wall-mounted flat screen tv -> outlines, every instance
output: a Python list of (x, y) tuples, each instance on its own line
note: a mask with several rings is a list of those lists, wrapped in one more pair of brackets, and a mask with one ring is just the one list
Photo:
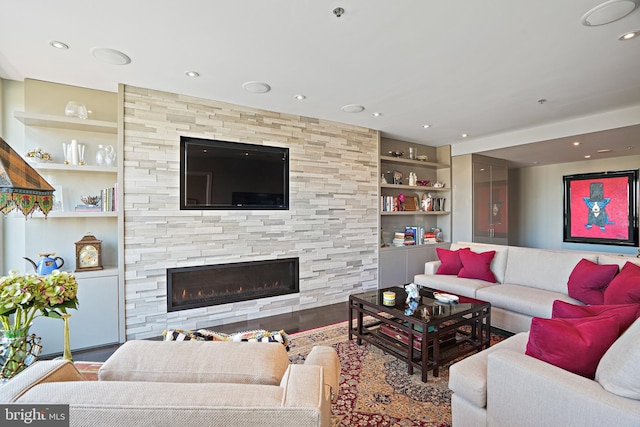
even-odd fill
[(209, 209), (256, 209), (285, 210), (289, 209), (289, 148), (186, 137), (182, 136), (180, 140), (180, 210)]

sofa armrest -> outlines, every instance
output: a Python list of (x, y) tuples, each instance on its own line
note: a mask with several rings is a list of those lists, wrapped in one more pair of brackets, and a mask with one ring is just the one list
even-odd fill
[(307, 356), (304, 365), (310, 365), (321, 366), (323, 369), (323, 375), (324, 383), (330, 387), (330, 399), (335, 402), (338, 396), (340, 379), (341, 366), (336, 351), (332, 347), (326, 346), (315, 346)]
[(9, 383), (0, 387), (0, 402), (10, 403), (15, 401), (32, 388), (39, 384), (49, 382), (81, 381), (85, 381), (85, 379), (74, 366), (72, 362), (65, 360), (48, 360), (46, 361), (38, 361), (11, 379)]
[(323, 367), (319, 366), (307, 365), (306, 363), (303, 365), (293, 364), (289, 366), (282, 379), (280, 386), (284, 389), (283, 393), (282, 408), (289, 408), (293, 407), (304, 408), (317, 408), (318, 421), (323, 420), (328, 423), (331, 417), (331, 402), (328, 398), (329, 394), (324, 391), (326, 386), (323, 376)]
[(492, 352), (488, 357), (487, 424), (493, 426), (503, 426), (536, 427), (542, 425), (573, 426), (580, 427), (611, 425), (619, 427), (629, 427), (636, 426), (640, 417), (640, 401), (620, 397), (606, 391), (596, 382), (521, 353), (508, 350)]
[(434, 275), (440, 266), (442, 261), (436, 260), (435, 261), (431, 261), (425, 262), (425, 265), (424, 274), (430, 275)]

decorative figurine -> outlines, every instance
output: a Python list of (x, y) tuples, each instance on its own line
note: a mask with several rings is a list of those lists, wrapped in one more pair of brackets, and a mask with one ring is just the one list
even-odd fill
[(416, 186), (417, 184), (417, 177), (415, 173), (414, 172), (410, 172), (409, 177), (409, 185), (412, 186)]
[(405, 290), (407, 293), (407, 298), (406, 302), (409, 303), (412, 299), (418, 301), (419, 297), (418, 285), (414, 283), (409, 283), (411, 284), (405, 285)]

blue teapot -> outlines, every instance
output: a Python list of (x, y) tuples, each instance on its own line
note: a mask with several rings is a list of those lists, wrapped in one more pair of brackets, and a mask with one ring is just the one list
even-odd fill
[[(22, 257), (28, 261), (32, 264), (36, 274), (41, 275), (46, 275), (52, 273), (54, 270), (59, 269), (64, 265), (64, 260), (60, 257), (54, 257), (55, 253), (48, 253), (46, 254), (39, 254), (40, 258), (41, 257), (37, 264), (32, 260), (26, 257)], [(60, 264), (56, 263), (59, 259)]]

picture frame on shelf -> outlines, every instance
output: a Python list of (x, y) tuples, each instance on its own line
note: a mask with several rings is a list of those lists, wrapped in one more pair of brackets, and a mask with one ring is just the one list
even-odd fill
[(414, 196), (407, 196), (405, 199), (404, 207), (405, 211), (417, 211), (418, 209), (418, 198)]
[(632, 170), (579, 174), (563, 176), (564, 192), (564, 242), (598, 244), (605, 244), (638, 247), (638, 227), (637, 200), (638, 170)]
[(393, 184), (400, 185), (402, 184), (402, 179), (403, 175), (401, 171), (394, 170), (393, 173)]

